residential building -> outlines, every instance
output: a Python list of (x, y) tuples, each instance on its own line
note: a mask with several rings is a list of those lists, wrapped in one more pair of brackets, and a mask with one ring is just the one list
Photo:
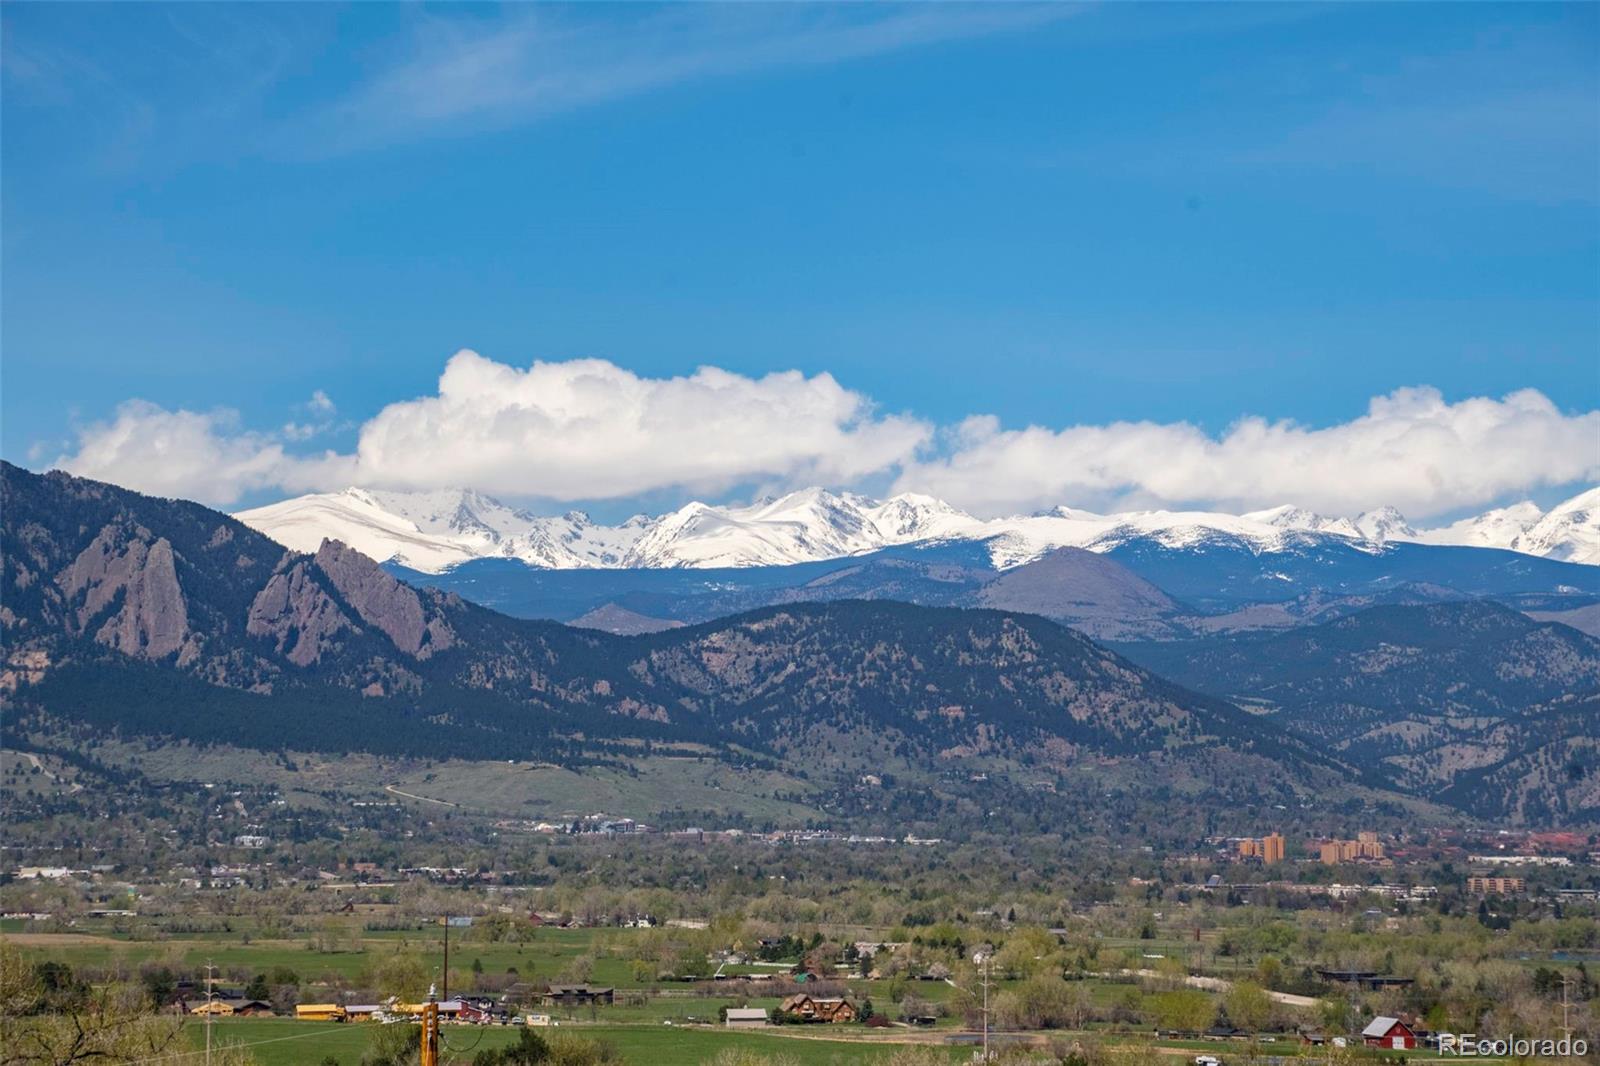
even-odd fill
[(1382, 860), (1385, 856), (1384, 845), (1379, 841), (1376, 832), (1362, 831), (1355, 840), (1331, 840), (1322, 842), (1319, 846), (1319, 858), (1324, 865), (1338, 865), (1349, 862)]
[(1274, 832), (1262, 838), (1248, 838), (1238, 841), (1238, 851), (1240, 858), (1258, 858), (1266, 865), (1272, 865), (1283, 861), (1285, 854), (1285, 840), (1281, 834)]
[(847, 1000), (837, 997), (813, 997), (801, 992), (785, 998), (780, 1005), (779, 1011), (784, 1014), (791, 1015), (805, 1022), (837, 1023), (854, 1021), (857, 1016), (856, 1008)]
[(614, 988), (597, 986), (581, 985), (552, 985), (542, 999), (545, 1003), (555, 1005), (589, 1005), (602, 1004), (609, 1005), (614, 1002)]
[(1499, 876), (1472, 876), (1467, 879), (1467, 887), (1469, 892), (1476, 895), (1494, 895), (1501, 896), (1519, 894), (1525, 891), (1526, 881), (1521, 877)]

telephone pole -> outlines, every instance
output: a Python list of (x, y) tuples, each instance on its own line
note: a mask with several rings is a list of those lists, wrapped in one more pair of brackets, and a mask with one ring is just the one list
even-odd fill
[(209, 959), (206, 965), (207, 973), (205, 1033), (206, 1040), (205, 1053), (205, 1060), (206, 1066), (210, 1066), (211, 1062), (213, 1007), (213, 978), (214, 966)]
[(974, 955), (974, 962), (978, 966), (982, 989), (982, 1058), (985, 1063), (990, 1062), (989, 1041), (990, 1020), (989, 1015), (989, 966), (991, 955), (987, 952), (981, 950)]
[(430, 988), (428, 1001), (423, 1007), (419, 1066), (438, 1066), (439, 1024), (439, 1008), (432, 988)]

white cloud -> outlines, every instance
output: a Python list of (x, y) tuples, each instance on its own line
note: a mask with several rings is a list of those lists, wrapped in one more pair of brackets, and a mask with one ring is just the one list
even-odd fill
[(1489, 502), (1512, 492), (1600, 479), (1600, 410), (1567, 416), (1538, 390), (1519, 390), (1499, 400), (1479, 397), (1448, 404), (1437, 389), (1417, 386), (1372, 399), (1365, 416), (1323, 429), (1246, 417), (1215, 438), (1188, 423), (1115, 423), (1107, 425), (1004, 430), (993, 417), (971, 417), (948, 434), (946, 454), (906, 466), (896, 488), (926, 492), (982, 513), (1000, 513), (1066, 503), (1106, 507), (1203, 505), (1226, 509), (1250, 509), (1290, 503), (1335, 514), (1351, 514), (1387, 503), (1419, 518)]
[(448, 361), (434, 396), (391, 404), (361, 427), (355, 455), (289, 456), (283, 445), (304, 435), (293, 422), (275, 437), (240, 430), (230, 414), (171, 411), (138, 400), (122, 406), (114, 420), (80, 429), (77, 453), (57, 459), (63, 469), (145, 491), (225, 504), (266, 486), (296, 491), (362, 486), (400, 488), (463, 486), (510, 495), (576, 499), (619, 498), (665, 488), (712, 494), (742, 483), (845, 484), (894, 470), (931, 437), (932, 427), (913, 418), (877, 415), (867, 397), (841, 387), (828, 373), (809, 377), (793, 370), (753, 379), (709, 366), (684, 377), (644, 378), (600, 359), (535, 364), (524, 370), (462, 350)]
[[(820, 484), (838, 489), (893, 480), (895, 490), (925, 492), (984, 516), (1063, 505), (1104, 509), (1194, 506), (1241, 511), (1289, 503), (1345, 516), (1388, 503), (1419, 520), (1538, 489), (1600, 480), (1600, 411), (1567, 414), (1536, 390), (1447, 402), (1436, 388), (1405, 388), (1371, 400), (1364, 416), (1323, 428), (1247, 416), (1216, 437), (1191, 424), (1141, 422), (1007, 429), (994, 416), (978, 415), (941, 431), (914, 417), (881, 413), (869, 397), (841, 386), (831, 375), (790, 371), (753, 378), (709, 366), (680, 377), (650, 379), (602, 360), (536, 362), (524, 369), (461, 350), (446, 363), (436, 394), (391, 404), (361, 426), (353, 454), (298, 454), (289, 448), (300, 436), (293, 424), (273, 435), (242, 430), (231, 412), (170, 411), (138, 400), (120, 406), (113, 420), (80, 428), (76, 451), (56, 461), (64, 469), (146, 491), (227, 505), (252, 492), (334, 490), (350, 485), (410, 489), (469, 487), (507, 496), (583, 501), (668, 493), (717, 495), (754, 484), (775, 489)], [(311, 405), (332, 414), (332, 403), (319, 393)]]
[(306, 441), (329, 431), (334, 427), (333, 419), (337, 410), (336, 406), (324, 390), (316, 389), (306, 403), (298, 406), (311, 416), (310, 420), (302, 422), (289, 421), (282, 428), (282, 435), (286, 440), (295, 442)]
[(809, 377), (793, 370), (754, 379), (707, 366), (686, 377), (644, 378), (600, 359), (535, 364), (524, 370), (462, 350), (448, 362), (435, 396), (390, 405), (362, 427), (356, 457), (362, 483), (395, 487), (466, 485), (493, 492), (571, 499), (619, 498), (664, 487), (711, 493), (748, 481), (847, 483), (896, 467), (932, 434), (927, 424), (906, 417), (876, 415), (868, 398), (842, 387), (828, 373)]
[(163, 496), (188, 498), (219, 506), (229, 505), (251, 490), (275, 488), (296, 493), (348, 478), (352, 465), (348, 459), (329, 454), (320, 458), (286, 455), (283, 444), (267, 435), (240, 429), (236, 413), (226, 410), (207, 412), (171, 411), (139, 399), (119, 405), (114, 419), (79, 428), (77, 452), (59, 457), (53, 465), (72, 473)]

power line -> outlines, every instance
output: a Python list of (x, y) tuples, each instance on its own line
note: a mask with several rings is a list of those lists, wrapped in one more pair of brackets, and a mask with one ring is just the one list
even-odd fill
[[(321, 1036), (343, 1031), (351, 1031), (343, 1027), (324, 1029), (282, 1037), (240, 1043), (229, 1046), (245, 1048), (280, 1042), (302, 1039), (315, 1036)], [(206, 1050), (187, 1051), (134, 1060), (127, 1060), (122, 1066), (141, 1066), (151, 1063), (169, 1062), (209, 1054)]]

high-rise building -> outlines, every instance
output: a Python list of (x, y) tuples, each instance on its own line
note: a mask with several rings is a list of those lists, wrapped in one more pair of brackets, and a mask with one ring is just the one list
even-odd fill
[(1321, 843), (1319, 847), (1319, 857), (1322, 864), (1333, 865), (1361, 860), (1380, 860), (1384, 858), (1384, 846), (1380, 843), (1376, 832), (1362, 831), (1355, 840), (1331, 840)]
[(1285, 857), (1285, 838), (1280, 834), (1275, 832), (1263, 838), (1245, 838), (1238, 841), (1238, 853), (1241, 858), (1259, 858), (1264, 864), (1271, 865), (1283, 861)]

